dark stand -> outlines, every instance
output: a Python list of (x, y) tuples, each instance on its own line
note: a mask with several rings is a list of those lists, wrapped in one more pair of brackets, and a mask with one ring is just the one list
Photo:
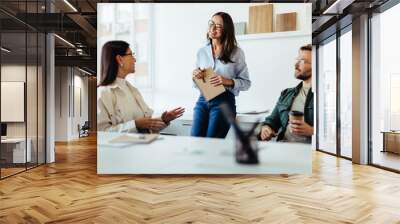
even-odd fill
[(254, 136), (254, 132), (257, 126), (258, 126), (258, 122), (255, 123), (249, 131), (245, 131), (241, 130), (237, 123), (233, 114), (228, 105), (223, 102), (220, 107), (226, 119), (233, 127), (235, 132), (236, 138), (236, 145), (235, 158), (238, 163), (247, 164), (258, 164), (259, 162), (258, 155), (258, 151), (256, 143), (256, 139)]

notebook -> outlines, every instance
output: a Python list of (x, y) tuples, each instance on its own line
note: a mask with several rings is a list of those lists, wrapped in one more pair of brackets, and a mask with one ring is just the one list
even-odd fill
[(117, 137), (109, 141), (109, 143), (140, 143), (144, 144), (153, 142), (155, 140), (158, 138), (159, 134), (126, 134)]
[(193, 80), (196, 84), (199, 89), (206, 100), (208, 101), (216, 97), (226, 91), (223, 85), (215, 86), (212, 84), (211, 83), (210, 79), (211, 79), (213, 72), (212, 68), (208, 68), (203, 72), (205, 72), (205, 76), (204, 79), (197, 79), (197, 78), (193, 76)]

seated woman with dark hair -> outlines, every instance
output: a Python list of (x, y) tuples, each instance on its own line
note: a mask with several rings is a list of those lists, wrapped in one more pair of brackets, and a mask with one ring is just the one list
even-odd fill
[(129, 47), (129, 44), (123, 41), (109, 41), (102, 47), (101, 64), (101, 80), (99, 86), (99, 93), (97, 105), (98, 109), (98, 131), (104, 131), (127, 132), (158, 132), (167, 126), (169, 122), (183, 115), (185, 109), (180, 107), (164, 112), (160, 118), (152, 118), (153, 110), (148, 107), (137, 88), (131, 85), (125, 78), (128, 74), (135, 72), (135, 64), (136, 60), (132, 51)]

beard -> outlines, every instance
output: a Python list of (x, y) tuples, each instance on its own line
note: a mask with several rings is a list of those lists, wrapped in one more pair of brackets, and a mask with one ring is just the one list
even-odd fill
[(303, 81), (307, 80), (311, 78), (311, 74), (301, 74), (297, 76), (296, 77), (296, 78)]
[(311, 77), (311, 73), (312, 72), (308, 73), (302, 72), (304, 73), (295, 73), (295, 77), (300, 80), (304, 81), (310, 79)]

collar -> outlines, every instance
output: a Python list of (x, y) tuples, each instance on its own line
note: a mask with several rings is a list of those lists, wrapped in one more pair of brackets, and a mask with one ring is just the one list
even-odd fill
[(303, 85), (303, 84), (302, 80), (295, 88), (295, 95), (297, 95), (300, 91)]
[[(303, 81), (302, 81), (295, 87), (295, 91), (296, 95), (298, 94), (303, 86)], [(310, 85), (309, 93), (312, 92), (312, 88)]]
[(107, 86), (107, 87), (111, 89), (120, 88), (116, 82), (113, 82), (113, 83)]
[(120, 85), (126, 82), (126, 80), (121, 78), (119, 78), (117, 77), (116, 79), (112, 84), (108, 85), (108, 88), (114, 89), (117, 88), (121, 88)]
[(303, 87), (306, 88), (311, 88), (312, 87), (312, 83), (311, 82), (307, 85), (304, 85), (304, 81), (301, 83), (303, 83)]
[(218, 58), (216, 58), (214, 59), (212, 52), (212, 46), (211, 42), (208, 42), (206, 46), (206, 50), (211, 63), (211, 66), (214, 71), (215, 67), (216, 60), (218, 60)]

